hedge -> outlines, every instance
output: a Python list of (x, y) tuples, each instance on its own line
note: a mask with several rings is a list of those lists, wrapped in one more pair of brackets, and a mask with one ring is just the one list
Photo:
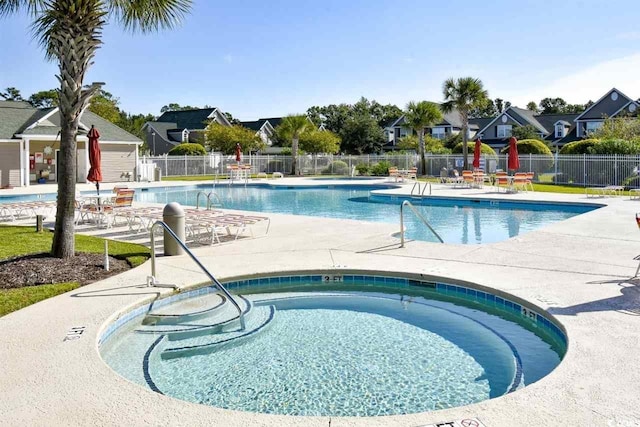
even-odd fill
[(633, 155), (640, 154), (640, 141), (630, 141), (619, 139), (610, 139), (606, 140), (603, 140), (588, 148), (588, 154), (610, 154)]
[[(538, 140), (532, 139), (524, 139), (517, 142), (517, 149), (519, 155), (524, 154), (534, 154), (549, 155), (553, 155), (553, 154), (547, 145), (543, 142)], [(509, 144), (501, 150), (502, 155), (508, 153), (509, 149)]]
[(346, 175), (350, 175), (349, 165), (343, 161), (337, 160), (329, 164), (322, 172), (322, 174), (329, 174)]
[[(495, 150), (485, 143), (481, 143), (481, 154), (489, 156), (496, 156)], [(452, 153), (457, 154), (462, 153), (463, 143), (461, 142), (456, 144), (452, 150)], [(470, 140), (468, 143), (468, 154), (474, 154), (475, 142)]]
[(168, 152), (168, 155), (173, 156), (185, 156), (183, 155), (192, 156), (199, 156), (206, 155), (206, 150), (202, 145), (195, 143), (182, 143), (177, 145)]
[(596, 139), (584, 139), (586, 140), (575, 141), (567, 144), (562, 147), (559, 154), (588, 154), (591, 152), (588, 150), (600, 141)]

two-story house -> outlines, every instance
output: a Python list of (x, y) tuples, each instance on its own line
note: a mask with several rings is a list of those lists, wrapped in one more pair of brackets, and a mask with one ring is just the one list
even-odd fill
[(232, 126), (224, 113), (217, 108), (199, 109), (175, 111), (168, 111), (164, 113), (155, 121), (145, 123), (143, 130), (145, 134), (145, 141), (151, 155), (162, 155), (167, 153), (175, 146), (184, 142), (194, 142), (203, 143), (204, 139), (203, 134), (207, 126), (212, 123), (217, 123), (226, 126)]

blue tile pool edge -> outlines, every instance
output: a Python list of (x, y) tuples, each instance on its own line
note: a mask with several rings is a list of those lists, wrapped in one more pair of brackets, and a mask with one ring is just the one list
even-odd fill
[[(487, 308), (486, 313), (493, 309), (515, 320), (519, 320), (519, 324), (534, 333), (540, 332), (554, 339), (560, 346), (560, 355), (563, 359), (568, 343), (566, 330), (552, 315), (528, 302), (495, 289), (469, 283), (457, 283), (452, 279), (427, 280), (422, 278), (400, 277), (400, 273), (386, 275), (367, 273), (344, 273), (329, 271), (322, 273), (314, 272), (285, 275), (261, 275), (257, 277), (248, 277), (232, 278), (222, 282), (229, 291), (249, 290), (256, 291), (263, 289), (276, 290), (294, 286), (298, 287), (324, 285), (348, 285), (363, 286), (362, 291), (372, 291), (382, 286), (395, 290), (409, 289), (430, 291), (431, 293), (463, 302), (477, 304)], [(186, 291), (161, 298), (150, 302), (146, 300), (127, 307), (111, 316), (103, 325), (98, 334), (97, 346), (100, 347), (117, 330), (133, 319), (160, 307), (189, 298), (218, 292), (217, 287), (207, 284), (199, 284)]]

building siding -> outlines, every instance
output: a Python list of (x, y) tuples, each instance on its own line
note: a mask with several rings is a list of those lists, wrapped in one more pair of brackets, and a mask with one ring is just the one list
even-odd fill
[(502, 115), (500, 115), (497, 120), (486, 129), (483, 133), (482, 138), (485, 139), (498, 139), (497, 134), (497, 125), (512, 125), (514, 128), (522, 125), (508, 117), (507, 123), (503, 123), (501, 120)]
[(611, 94), (608, 95), (597, 104), (583, 116), (578, 120), (601, 119), (611, 116), (613, 114), (625, 105), (630, 101), (630, 99), (618, 92), (618, 97), (616, 101), (611, 100)]
[(9, 142), (7, 143), (0, 143), (0, 187), (13, 186), (20, 186), (20, 146), (18, 142)]
[(133, 176), (135, 167), (135, 155), (136, 145), (132, 144), (131, 145), (101, 144), (101, 164), (102, 168), (103, 182), (115, 182), (127, 180), (123, 175), (128, 172)]

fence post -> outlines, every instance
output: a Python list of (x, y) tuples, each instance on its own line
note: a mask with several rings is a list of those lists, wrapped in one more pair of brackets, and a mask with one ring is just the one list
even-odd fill
[(614, 154), (614, 184), (616, 185), (620, 184), (618, 182), (618, 163), (617, 154)]
[(184, 158), (184, 176), (187, 176), (187, 155), (185, 155)]
[(533, 154), (529, 153), (529, 171), (530, 171), (534, 170), (532, 168), (532, 155)]
[(583, 173), (584, 171), (583, 185), (586, 186), (587, 184), (587, 177), (586, 160), (586, 154), (583, 154)]
[(206, 161), (207, 157), (205, 154), (203, 157), (203, 171), (202, 175), (206, 175)]
[(557, 183), (558, 165), (559, 157), (557, 148), (555, 153), (554, 170), (554, 174), (553, 181), (556, 185)]

